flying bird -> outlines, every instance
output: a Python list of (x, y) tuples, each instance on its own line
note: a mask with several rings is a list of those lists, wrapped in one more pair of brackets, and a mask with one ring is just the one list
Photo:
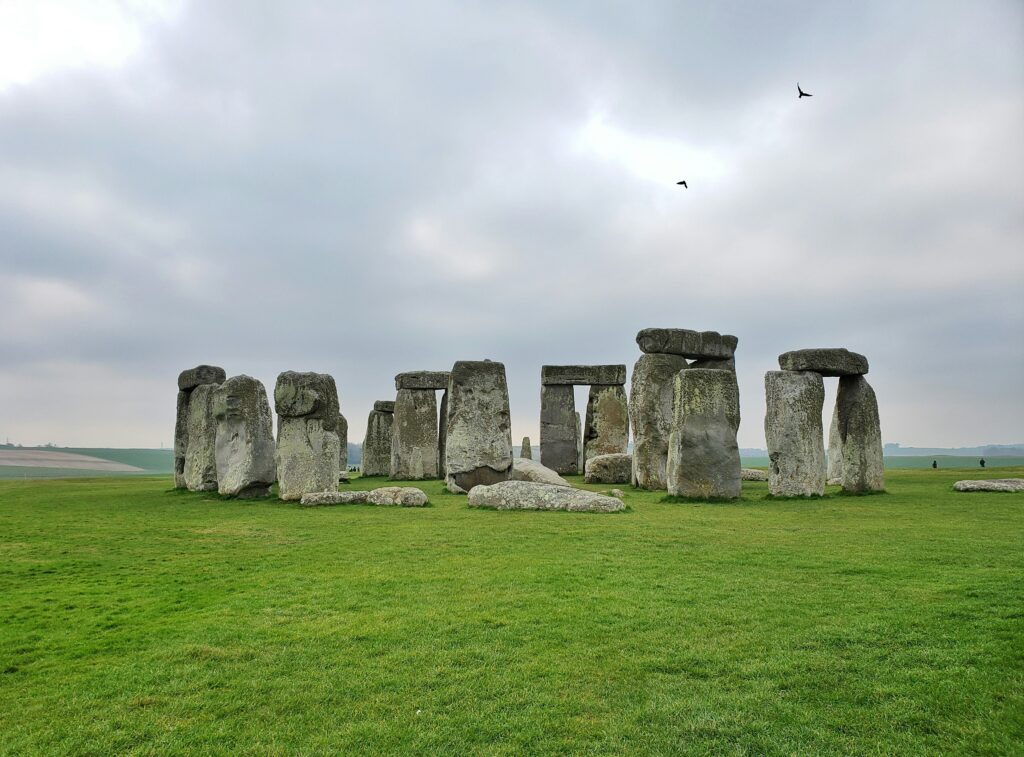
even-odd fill
[(798, 82), (798, 99), (805, 97), (812, 97), (813, 95), (809, 93), (807, 93), (803, 91)]
[(677, 182), (677, 185), (680, 185), (684, 187), (684, 188), (688, 188), (687, 182), (684, 180)]

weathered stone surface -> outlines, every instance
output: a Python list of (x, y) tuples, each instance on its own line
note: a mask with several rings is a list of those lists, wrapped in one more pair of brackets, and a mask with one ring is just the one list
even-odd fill
[(392, 486), (375, 489), (369, 492), (366, 502), (373, 505), (386, 506), (421, 507), (428, 504), (428, 497), (422, 490), (414, 487), (404, 487)]
[(441, 397), (438, 426), (438, 473), (440, 478), (447, 478), (447, 464), (446, 457), (447, 435), (449, 419), (448, 405), (449, 393), (446, 388)]
[(277, 467), (279, 497), (283, 500), (299, 500), (306, 493), (328, 491), (336, 488), (339, 478), (339, 440), (336, 432), (326, 430), (322, 418), (296, 418), (279, 416), (277, 446), (275, 456)]
[(822, 412), (824, 400), (824, 386), (821, 375), (814, 372), (770, 371), (765, 374), (766, 405), (765, 432), (770, 461), (769, 474), (769, 491), (772, 495), (792, 497), (819, 495), (824, 493), (826, 471), (822, 424)]
[(542, 385), (541, 391), (540, 440), (540, 463), (560, 474), (576, 474), (578, 470), (577, 437), (575, 403), (573, 385), (560, 385), (554, 386)]
[(839, 431), (838, 408), (836, 404), (833, 411), (830, 427), (829, 439), (827, 451), (827, 471), (826, 480), (828, 484), (834, 485), (841, 484), (842, 476), (842, 445)]
[(189, 391), (203, 384), (218, 384), (223, 383), (226, 379), (226, 373), (224, 369), (217, 366), (201, 365), (194, 368), (188, 369), (180, 373), (178, 379), (178, 389), (181, 391)]
[(520, 454), (521, 458), (526, 459), (532, 460), (532, 449), (530, 439), (529, 437), (524, 437), (522, 441)]
[(187, 430), (188, 416), (189, 392), (179, 390), (177, 394), (176, 417), (174, 435), (174, 472), (175, 488), (182, 489), (186, 488), (184, 473), (188, 434)]
[(219, 494), (244, 498), (255, 498), (269, 495), (270, 487), (276, 479), (275, 444), (273, 436), (271, 411), (265, 387), (259, 380), (246, 375), (239, 375), (228, 379), (214, 390), (212, 402), (214, 416), (216, 420), (215, 455)]
[(868, 492), (884, 490), (884, 464), (878, 407), (874, 390), (863, 376), (844, 376), (840, 378), (836, 406), (842, 457), (841, 484), (845, 492)]
[(468, 504), (472, 507), (492, 508), (502, 510), (518, 509), (527, 510), (561, 510), (577, 512), (615, 512), (623, 510), (625, 506), (623, 502), (617, 498), (583, 490), (540, 483), (512, 480), (490, 485), (477, 486), (468, 494)]
[(828, 377), (862, 375), (868, 373), (868, 362), (866, 357), (843, 348), (814, 348), (790, 351), (779, 355), (779, 365), (782, 370), (797, 371), (813, 371)]
[(448, 432), (445, 450), (446, 470), (446, 483), (468, 492), (478, 485), (495, 483), (509, 479), (513, 461), (508, 391), (504, 363), (490, 361), (458, 361), (453, 366), (449, 385)]
[(375, 401), (373, 409), (376, 411), (384, 412), (393, 413), (395, 408), (395, 401)]
[(375, 409), (368, 414), (367, 429), (363, 444), (361, 470), (363, 476), (386, 476), (390, 475), (392, 441), (392, 428), (394, 417), (393, 413)]
[(347, 504), (365, 504), (370, 492), (366, 491), (347, 491), (343, 492), (335, 491), (326, 491), (324, 492), (316, 492), (304, 494), (299, 502), (303, 506), (325, 506)]
[(739, 393), (735, 374), (729, 371), (689, 368), (678, 373), (675, 382), (674, 411), (667, 468), (668, 490), (670, 495), (706, 498), (737, 498), (741, 492), (740, 461), (736, 435), (740, 423)]
[(679, 371), (687, 367), (687, 361), (680, 356), (664, 354), (644, 354), (635, 363), (632, 375), (629, 403), (629, 415), (632, 426), (634, 443), (632, 482), (635, 487), (651, 490), (663, 490), (667, 488), (666, 469), (667, 465), (669, 436), (671, 431), (674, 382)]
[(572, 485), (554, 471), (531, 459), (525, 458), (516, 458), (513, 463), (513, 469), (511, 473), (511, 480), (535, 482), (558, 486), (570, 486)]
[(192, 491), (216, 491), (218, 487), (215, 450), (217, 425), (213, 415), (213, 392), (218, 386), (214, 384), (201, 384), (192, 390), (189, 399), (187, 425), (187, 444), (185, 454), (183, 475), (186, 487)]
[(279, 374), (274, 392), (275, 410), (279, 416), (291, 418), (321, 419), (324, 430), (336, 433), (340, 412), (337, 388), (333, 377), (327, 374), (287, 371)]
[(582, 418), (580, 412), (574, 410), (576, 447), (576, 454), (577, 464), (576, 471), (580, 474), (584, 473), (585, 469), (584, 435)]
[(954, 485), (955, 491), (968, 492), (981, 491), (1004, 492), (1024, 492), (1024, 479), (1016, 478), (1009, 479), (969, 480), (957, 481)]
[(636, 341), (643, 353), (658, 353), (678, 355), (690, 359), (729, 359), (733, 357), (738, 341), (737, 337), (730, 335), (723, 335), (713, 331), (697, 331), (686, 329), (660, 328), (646, 328), (637, 333)]
[(620, 385), (607, 386), (592, 385), (589, 391), (584, 430), (584, 453), (585, 461), (600, 455), (623, 453), (627, 452), (629, 432), (629, 418), (627, 398), (624, 387)]
[(541, 384), (546, 386), (563, 385), (590, 385), (594, 384), (607, 385), (624, 384), (626, 379), (626, 365), (548, 365), (542, 366)]
[(390, 478), (398, 480), (421, 480), (438, 478), (438, 410), (435, 392), (431, 389), (400, 389), (397, 393), (392, 431)]
[(608, 483), (629, 483), (632, 477), (633, 461), (633, 456), (625, 453), (616, 453), (596, 456), (586, 461), (585, 470), (585, 482), (589, 484)]
[(348, 422), (344, 415), (339, 412), (336, 432), (339, 438), (339, 480), (347, 479), (348, 461)]
[(693, 361), (689, 367), (699, 369), (708, 369), (727, 370), (735, 372), (735, 357), (727, 359), (701, 359)]
[(395, 376), (396, 390), (406, 389), (415, 390), (443, 390), (447, 388), (449, 381), (449, 371), (412, 371), (401, 373)]
[(742, 468), (741, 471), (741, 480), (746, 481), (751, 481), (768, 482), (768, 472), (760, 469)]

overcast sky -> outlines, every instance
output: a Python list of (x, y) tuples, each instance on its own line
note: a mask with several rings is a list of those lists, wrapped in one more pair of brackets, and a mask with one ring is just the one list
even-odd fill
[[(636, 331), (654, 325), (736, 333), (742, 408), (741, 447), (764, 447), (764, 374), (783, 350), (841, 345), (868, 355), (886, 442), (946, 446), (1024, 441), (1024, 5), (1016, 0), (881, 2), (394, 2), (173, 2), (1, 0), (0, 13), (0, 436), (25, 444), (153, 447), (172, 442), (177, 373), (200, 362), (273, 382), (283, 369), (324, 371), (336, 376), (352, 442), (361, 442), (373, 400), (393, 398), (396, 372), (448, 368), (457, 359), (495, 359), (508, 369), (515, 441), (538, 433), (540, 366), (556, 363), (634, 363)], [(797, 100), (797, 81), (814, 97)]]

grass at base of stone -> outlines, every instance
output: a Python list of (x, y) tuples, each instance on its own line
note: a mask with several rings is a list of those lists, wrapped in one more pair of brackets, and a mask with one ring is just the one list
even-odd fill
[(406, 483), (428, 492), (433, 508), (308, 507), (272, 500), (231, 501), (207, 494), (172, 491), (169, 477), (0, 482), (0, 754), (106, 753), (317, 754), (770, 754), (1015, 753), (1024, 739), (1024, 497), (952, 491), (955, 479), (1024, 476), (1017, 468), (998, 471), (888, 471), (888, 496), (765, 501), (766, 483), (743, 482), (744, 500), (732, 506), (686, 507), (659, 501), (663, 494), (622, 487), (630, 510), (615, 517), (558, 512), (507, 512), (472, 509), (440, 483), (353, 479), (347, 491)]
[(664, 495), (659, 498), (659, 502), (667, 504), (741, 504), (752, 501), (750, 498), (741, 496), (736, 498), (720, 497), (693, 497), (681, 495)]

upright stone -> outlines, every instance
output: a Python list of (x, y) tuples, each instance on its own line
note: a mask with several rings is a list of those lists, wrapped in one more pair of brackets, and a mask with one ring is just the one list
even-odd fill
[(345, 416), (339, 411), (336, 432), (339, 438), (339, 474), (340, 478), (347, 478), (348, 462), (348, 422)]
[(633, 369), (629, 407), (629, 415), (632, 426), (634, 444), (632, 480), (635, 487), (651, 490), (667, 490), (667, 466), (669, 437), (671, 433), (674, 383), (679, 371), (688, 368), (684, 357), (667, 354), (644, 354), (637, 361)]
[(584, 453), (585, 461), (600, 455), (627, 453), (629, 430), (629, 417), (626, 393), (622, 385), (592, 385), (589, 392), (585, 423), (584, 440)]
[(445, 478), (447, 474), (446, 465), (446, 451), (448, 424), (448, 408), (449, 392), (446, 387), (442, 394), (440, 404), (438, 427), (438, 444), (437, 448), (438, 460), (438, 475)]
[(523, 438), (521, 446), (520, 458), (524, 459), (532, 459), (532, 451), (530, 439), (528, 436)]
[(513, 461), (508, 391), (504, 363), (489, 361), (457, 361), (452, 368), (448, 391), (448, 430), (445, 451), (447, 487), (453, 491), (469, 491), (477, 485), (488, 485), (510, 479)]
[(243, 498), (255, 498), (269, 495), (270, 487), (276, 479), (275, 446), (273, 435), (271, 410), (264, 385), (256, 379), (245, 375), (229, 378), (213, 391), (213, 413), (216, 420), (215, 453), (219, 494)]
[[(392, 431), (394, 402), (385, 404), (378, 402), (369, 414), (367, 422), (367, 429), (362, 451), (362, 476), (386, 476), (390, 474), (391, 449), (392, 445)], [(377, 409), (389, 405), (392, 410)]]
[(736, 375), (729, 371), (709, 369), (686, 369), (676, 375), (672, 430), (670, 435), (667, 474), (669, 495), (708, 498), (737, 498), (741, 489), (741, 467), (736, 436), (740, 421), (739, 396)]
[(840, 378), (836, 404), (842, 459), (841, 483), (844, 491), (854, 493), (884, 491), (884, 467), (879, 415), (875, 393), (863, 376), (844, 376)]
[(340, 413), (336, 385), (333, 378), (327, 374), (288, 372), (279, 374), (275, 388), (275, 408), (279, 416), (276, 458), (280, 498), (284, 500), (300, 500), (303, 494), (336, 490), (339, 478), (340, 442), (337, 432)]
[(213, 394), (218, 385), (214, 384), (202, 384), (193, 389), (189, 398), (187, 425), (187, 444), (184, 462), (184, 481), (187, 488), (192, 491), (214, 491), (218, 489), (216, 457), (215, 453), (217, 425), (213, 415)]
[(821, 375), (815, 372), (770, 371), (765, 374), (766, 405), (765, 432), (770, 462), (768, 480), (771, 495), (792, 497), (822, 495), (824, 491), (826, 472), (822, 424), (822, 412), (824, 400), (824, 385)]
[(195, 388), (204, 384), (220, 384), (227, 378), (223, 368), (207, 365), (201, 365), (184, 371), (179, 374), (177, 381), (178, 389), (174, 438), (174, 471), (176, 488), (187, 488), (185, 480), (185, 465), (188, 443), (188, 421), (190, 396)]
[(434, 389), (398, 389), (396, 397), (392, 433), (390, 477), (396, 480), (421, 480), (438, 478), (438, 410), (437, 401)]
[(578, 470), (576, 417), (573, 385), (541, 385), (540, 441), (540, 463), (560, 474), (576, 474)]
[(585, 474), (585, 462), (584, 435), (582, 418), (580, 412), (574, 411), (577, 470), (580, 475)]
[(827, 453), (827, 483), (835, 485), (842, 483), (842, 445), (839, 431), (838, 404), (834, 408), (830, 429)]

